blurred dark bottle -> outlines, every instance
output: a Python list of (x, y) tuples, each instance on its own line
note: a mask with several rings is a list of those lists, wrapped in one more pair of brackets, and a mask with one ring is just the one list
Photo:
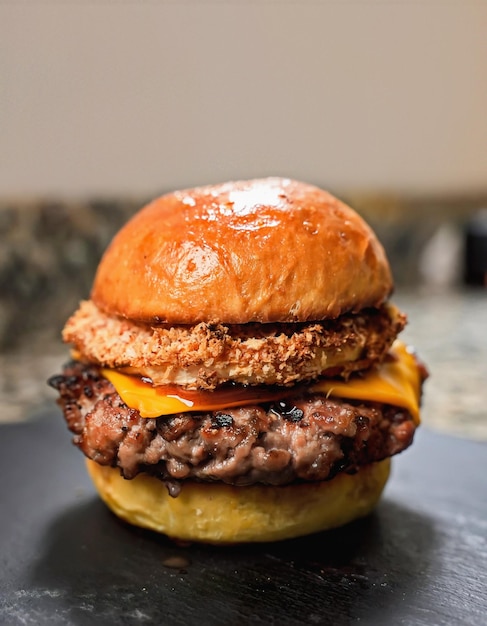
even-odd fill
[(465, 236), (465, 280), (466, 284), (471, 285), (483, 286), (487, 288), (487, 209), (482, 209), (472, 216), (466, 225)]

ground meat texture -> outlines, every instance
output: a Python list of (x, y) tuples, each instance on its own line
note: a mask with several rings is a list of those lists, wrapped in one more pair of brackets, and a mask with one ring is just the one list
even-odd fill
[(400, 452), (412, 443), (415, 427), (412, 417), (405, 409), (377, 403), (364, 403), (328, 398), (322, 394), (306, 394), (284, 401), (205, 413), (183, 413), (151, 419), (141, 417), (137, 410), (127, 407), (110, 382), (99, 375), (97, 368), (74, 362), (66, 366), (62, 375), (52, 377), (49, 383), (60, 392), (59, 404), (62, 408), (69, 428), (74, 434), (73, 441), (87, 457), (101, 464), (119, 467), (124, 478), (130, 479), (143, 471), (166, 481), (185, 480), (221, 481), (237, 485), (265, 484), (282, 485), (298, 481), (323, 481), (331, 478), (341, 471), (352, 473), (361, 465), (380, 460)]

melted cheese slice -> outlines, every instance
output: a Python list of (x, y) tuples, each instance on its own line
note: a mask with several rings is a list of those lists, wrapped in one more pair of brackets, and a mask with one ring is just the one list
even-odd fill
[(309, 388), (313, 391), (323, 392), (329, 396), (351, 399), (384, 403), (404, 408), (410, 412), (417, 425), (420, 420), (419, 406), (421, 389), (421, 376), (416, 358), (406, 345), (396, 340), (389, 353), (391, 357), (378, 367), (348, 381), (330, 380), (323, 380), (314, 384)]
[[(163, 386), (157, 387), (136, 377), (124, 374), (114, 370), (103, 369), (101, 374), (111, 382), (126, 405), (139, 411), (142, 417), (150, 418), (176, 413), (194, 411), (210, 411), (271, 401), (297, 394), (297, 388), (276, 389), (268, 390), (261, 388), (235, 388), (211, 391), (187, 391), (179, 387)], [(421, 377), (415, 357), (402, 342), (396, 341), (390, 351), (390, 356), (384, 363), (370, 371), (346, 381), (332, 379), (319, 381), (299, 388), (308, 392), (320, 392), (332, 397), (385, 403), (407, 409), (419, 424), (419, 402), (421, 386)]]

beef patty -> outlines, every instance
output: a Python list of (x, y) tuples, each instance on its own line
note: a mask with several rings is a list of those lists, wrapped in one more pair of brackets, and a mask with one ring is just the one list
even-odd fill
[(74, 434), (73, 441), (87, 457), (100, 464), (119, 467), (123, 476), (129, 480), (142, 471), (169, 482), (187, 479), (222, 482), (238, 485), (264, 484), (283, 485), (298, 481), (324, 481), (342, 471), (352, 473), (361, 465), (380, 460), (400, 452), (412, 443), (415, 425), (409, 412), (402, 408), (376, 403), (365, 403), (326, 397), (322, 394), (302, 394), (284, 401), (204, 413), (182, 413), (154, 418), (142, 418), (137, 410), (127, 407), (109, 381), (101, 377), (97, 368), (72, 361), (64, 367), (63, 375), (53, 376), (48, 383), (60, 392), (59, 404), (62, 408), (69, 428)]

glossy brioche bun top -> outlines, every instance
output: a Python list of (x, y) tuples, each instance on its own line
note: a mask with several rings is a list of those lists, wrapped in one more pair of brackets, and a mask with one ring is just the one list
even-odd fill
[(370, 227), (350, 208), (327, 192), (308, 184), (280, 177), (227, 183), (174, 192), (158, 198), (137, 213), (116, 235), (101, 261), (95, 279), (91, 297), (95, 304), (106, 313), (152, 324), (168, 322), (174, 324), (272, 322), (295, 322), (335, 318), (343, 313), (381, 304), (392, 291), (392, 277), (384, 251)]

